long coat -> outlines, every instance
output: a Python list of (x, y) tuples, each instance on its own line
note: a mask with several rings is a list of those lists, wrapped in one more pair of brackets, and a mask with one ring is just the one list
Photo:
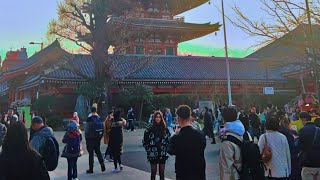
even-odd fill
[(113, 118), (109, 117), (107, 117), (104, 123), (104, 144), (108, 144), (110, 139), (111, 126), (113, 121)]

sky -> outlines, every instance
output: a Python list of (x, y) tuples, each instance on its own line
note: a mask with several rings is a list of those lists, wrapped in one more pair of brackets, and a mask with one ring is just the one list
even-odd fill
[[(1, 4), (0, 9), (0, 55), (4, 60), (6, 51), (19, 49), (26, 46), (29, 56), (40, 49), (40, 45), (29, 45), (29, 42), (41, 42), (45, 40), (49, 21), (57, 18), (57, 4), (59, 0), (0, 0)], [(210, 56), (224, 56), (224, 44), (223, 29), (221, 28), (215, 36), (215, 33), (190, 41), (179, 44), (179, 51), (187, 53), (192, 52), (199, 55)], [(255, 49), (247, 49), (259, 42), (259, 39), (253, 37), (249, 37), (240, 29), (234, 27), (228, 20), (226, 24), (227, 30), (227, 36), (228, 48), (231, 56), (242, 57), (252, 53)], [(218, 6), (221, 10), (221, 0), (212, 0), (210, 5), (207, 3), (189, 11), (181, 14), (178, 16), (185, 16), (186, 22), (197, 23), (205, 23), (209, 22), (222, 24), (222, 17), (221, 13), (217, 8)], [(249, 17), (261, 18), (264, 16), (259, 9), (260, 3), (256, 0), (225, 0), (225, 11), (228, 16), (232, 17), (233, 13), (230, 7), (234, 4), (238, 5)]]

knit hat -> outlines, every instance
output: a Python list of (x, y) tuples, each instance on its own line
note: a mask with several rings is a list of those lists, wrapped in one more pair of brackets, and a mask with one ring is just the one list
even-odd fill
[(76, 131), (77, 129), (78, 131), (78, 127), (77, 123), (73, 122), (72, 122), (68, 124), (67, 127), (67, 131), (72, 132)]
[(36, 116), (32, 119), (32, 123), (39, 123), (37, 124), (43, 123), (43, 119), (39, 116)]

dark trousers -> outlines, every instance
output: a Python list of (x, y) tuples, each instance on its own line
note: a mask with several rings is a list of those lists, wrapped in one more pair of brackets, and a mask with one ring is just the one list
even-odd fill
[(104, 164), (103, 158), (101, 153), (100, 148), (101, 138), (91, 138), (86, 140), (87, 149), (89, 154), (89, 166), (90, 170), (93, 170), (94, 158), (94, 151), (96, 154), (98, 159), (101, 166), (105, 165)]
[(68, 166), (68, 180), (73, 180), (71, 179), (77, 178), (77, 163), (78, 157), (74, 157), (76, 158), (67, 158)]
[(131, 131), (134, 131), (134, 125), (133, 120), (128, 120), (128, 123), (127, 130), (131, 129)]
[(210, 139), (211, 137), (213, 141), (211, 142), (216, 143), (213, 130), (213, 126), (205, 126), (203, 129), (203, 133), (209, 137)]

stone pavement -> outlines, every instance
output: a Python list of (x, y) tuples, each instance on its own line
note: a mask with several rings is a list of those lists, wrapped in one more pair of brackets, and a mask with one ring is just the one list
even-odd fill
[[(146, 158), (146, 153), (142, 145), (142, 141), (143, 135), (144, 130), (141, 129), (134, 132), (124, 132), (124, 152), (122, 156), (122, 161), (124, 169), (122, 172), (116, 173), (112, 173), (113, 163), (106, 162), (106, 172), (102, 173), (97, 159), (95, 156), (95, 163), (94, 174), (86, 174), (85, 172), (88, 167), (88, 153), (86, 152), (85, 139), (82, 141), (85, 153), (83, 156), (78, 159), (78, 179), (93, 179), (97, 180), (102, 179), (125, 180), (150, 180), (150, 166)], [(207, 140), (207, 147), (205, 153), (206, 162), (207, 166), (206, 171), (207, 179), (214, 180), (219, 180), (218, 161), (218, 156), (219, 144), (215, 145), (210, 144), (211, 140)], [(67, 171), (67, 160), (64, 158), (60, 158), (58, 168), (54, 172), (50, 172), (50, 177), (54, 180), (61, 180), (66, 179)], [(174, 156), (171, 156), (168, 160), (166, 164), (165, 176), (169, 179), (175, 179), (174, 164)], [(60, 144), (60, 151), (62, 151), (64, 144), (61, 143), (64, 133), (65, 132), (55, 132), (55, 136)], [(101, 147), (101, 152), (104, 153), (106, 147), (102, 140)]]
[[(133, 168), (127, 167), (128, 166), (123, 166), (124, 170), (120, 172), (116, 173), (112, 172), (113, 167), (113, 163), (106, 163), (106, 169), (108, 169), (104, 172), (101, 172), (99, 163), (95, 158), (95, 164), (94, 173), (92, 174), (86, 174), (86, 172), (88, 165), (88, 156), (87, 154), (78, 159), (78, 179), (95, 180), (109, 179), (116, 180), (149, 180), (150, 178), (150, 173)], [(60, 158), (58, 167), (54, 172), (50, 172), (50, 176), (52, 180), (65, 180), (67, 175), (67, 160), (64, 158)], [(171, 180), (167, 178), (166, 180)]]

